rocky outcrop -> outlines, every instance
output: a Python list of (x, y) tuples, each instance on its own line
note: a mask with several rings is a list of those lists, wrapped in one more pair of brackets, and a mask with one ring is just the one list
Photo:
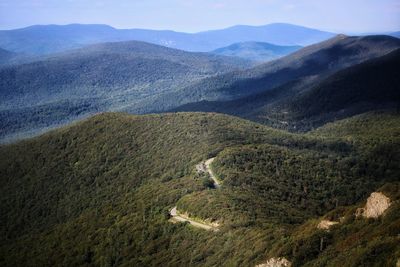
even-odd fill
[(258, 267), (291, 267), (292, 265), (290, 261), (289, 261), (285, 258), (271, 258), (266, 262), (255, 266)]
[(317, 228), (320, 229), (325, 230), (329, 230), (331, 226), (338, 224), (339, 222), (327, 220), (320, 220), (322, 221), (318, 224)]
[(214, 186), (216, 189), (220, 188), (221, 185), (219, 180), (216, 177), (216, 176), (211, 169), (210, 165), (214, 160), (216, 158), (211, 158), (207, 160), (196, 165), (196, 170), (198, 174), (203, 173), (208, 173), (210, 177), (213, 181), (214, 182)]
[(367, 200), (367, 202), (364, 208), (361, 208), (357, 209), (356, 214), (357, 217), (362, 216), (366, 218), (377, 218), (383, 214), (389, 207), (391, 204), (390, 198), (389, 198), (382, 193), (378, 192), (373, 192)]
[(202, 162), (196, 165), (196, 169), (197, 173), (203, 173), (207, 172), (207, 170), (205, 162)]

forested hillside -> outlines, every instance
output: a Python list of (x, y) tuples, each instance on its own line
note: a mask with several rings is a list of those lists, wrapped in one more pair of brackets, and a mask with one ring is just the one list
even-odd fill
[(278, 116), (279, 119), (288, 120), (297, 127), (308, 129), (302, 124), (321, 125), (331, 120), (344, 118), (370, 110), (384, 109), (390, 107), (400, 109), (400, 78), (397, 68), (400, 64), (400, 49), (380, 58), (374, 59), (364, 63), (339, 72), (332, 76), (313, 88), (273, 106), (271, 109), (283, 113), (283, 116)]
[(230, 101), (204, 101), (189, 104), (178, 107), (173, 111), (192, 111), (215, 112), (230, 114), (259, 122), (279, 128), (299, 131), (306, 131), (331, 121), (344, 118), (371, 110), (375, 110), (400, 107), (400, 82), (397, 68), (400, 64), (400, 50), (398, 49), (389, 54), (342, 70), (315, 84), (310, 84), (308, 89), (299, 90), (302, 81), (293, 82), (266, 92)]
[(0, 267), (400, 267), (400, 9), (399, 0), (372, 1), (214, 0), (131, 1), (88, 0), (0, 0)]
[(0, 69), (0, 111), (1, 139), (9, 138), (26, 133), (67, 122), (98, 111), (119, 110), (132, 106), (162, 92), (177, 90), (203, 78), (222, 73), (248, 67), (252, 64), (249, 61), (221, 56), (201, 53), (191, 53), (140, 42), (123, 42), (119, 43), (108, 43), (95, 45), (80, 49), (41, 58), (40, 60), (29, 63), (4, 67)]
[(254, 61), (265, 62), (285, 56), (298, 50), (302, 47), (300, 46), (280, 46), (268, 43), (258, 42), (243, 42), (241, 43), (235, 43), (230, 45), (226, 47), (222, 47), (215, 50), (211, 51), (211, 53), (220, 55), (229, 56), (233, 56), (242, 58)]
[(228, 73), (204, 79), (176, 92), (164, 93), (135, 107), (130, 107), (127, 111), (138, 112), (144, 112), (148, 106), (154, 106), (161, 111), (175, 108), (178, 104), (182, 105), (202, 101), (227, 101), (262, 93), (268, 93), (269, 90), (276, 89), (281, 86), (285, 86), (287, 90), (302, 91), (316, 85), (330, 75), (340, 70), (392, 52), (400, 47), (400, 39), (388, 36), (375, 36), (349, 37), (340, 35), (327, 41), (306, 47), (283, 58), (262, 64), (250, 69)]
[(124, 42), (120, 43), (112, 43), (100, 44), (47, 57), (42, 60), (26, 64), (4, 68), (0, 69), (2, 108), (16, 105), (24, 106), (67, 98), (106, 96), (125, 92), (125, 94), (150, 95), (161, 90), (167, 91), (178, 86), (183, 86), (210, 75), (239, 69), (246, 66), (247, 61), (225, 57), (199, 53), (191, 53), (140, 42)]
[[(399, 113), (369, 113), (332, 124), (306, 135), (292, 134), (226, 115), (199, 113), (183, 113), (137, 116), (111, 113), (98, 115), (84, 121), (56, 130), (35, 138), (0, 148), (1, 222), (0, 265), (5, 266), (199, 266), (254, 266), (271, 257), (285, 256), (297, 266), (306, 262), (313, 267), (338, 258), (350, 257), (347, 266), (357, 266), (368, 261), (375, 266), (391, 265), (400, 252), (393, 238), (399, 231), (398, 204), (393, 204), (383, 219), (371, 220), (354, 217), (352, 205), (361, 205), (370, 193), (389, 183), (398, 186), (400, 170)], [(177, 204), (179, 209), (199, 218), (218, 220), (221, 224), (220, 231), (216, 232), (193, 228), (185, 224), (174, 224), (169, 221), (168, 211)], [(204, 185), (202, 176), (195, 173), (195, 164), (212, 157), (217, 157), (211, 167), (222, 181), (221, 189), (210, 189)], [(345, 210), (347, 222), (331, 231), (312, 230), (320, 216), (333, 216), (330, 212), (341, 215)], [(346, 249), (342, 236), (351, 236), (356, 248)], [(394, 202), (398, 197), (389, 190), (388, 194)], [(373, 257), (376, 251), (386, 251), (378, 257)], [(325, 237), (324, 246), (320, 246), (320, 237)], [(368, 235), (369, 242), (363, 242)]]
[(1, 65), (5, 64), (9, 62), (15, 57), (16, 57), (17, 54), (7, 50), (0, 48), (0, 65)]
[[(40, 60), (29, 63), (3, 67), (0, 71), (0, 115), (2, 127), (1, 136), (2, 142), (10, 141), (39, 132), (101, 111), (124, 111), (136, 114), (159, 112), (170, 110), (185, 104), (201, 101), (226, 101), (247, 97), (255, 97), (260, 104), (257, 94), (266, 94), (267, 102), (271, 93), (275, 96), (293, 96), (319, 84), (330, 75), (346, 68), (389, 53), (400, 47), (400, 40), (390, 36), (376, 36), (354, 37), (338, 36), (327, 41), (304, 48), (285, 57), (251, 68), (252, 63), (243, 59), (200, 53), (191, 53), (141, 42), (124, 42), (99, 44), (80, 49), (45, 57)], [(198, 109), (177, 109), (191, 111)], [(229, 110), (221, 112), (230, 114)]]

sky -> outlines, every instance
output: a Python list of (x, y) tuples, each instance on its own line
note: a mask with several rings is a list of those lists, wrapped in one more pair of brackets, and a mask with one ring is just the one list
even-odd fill
[(68, 24), (72, 23), (93, 24), (107, 24), (117, 28), (167, 29), (186, 32), (195, 32), (207, 30), (224, 28), (235, 25), (263, 25), (276, 22), (290, 23), (340, 33), (364, 33), (400, 31), (400, 0), (241, 0), (0, 0), (0, 29), (13, 29), (38, 24)]

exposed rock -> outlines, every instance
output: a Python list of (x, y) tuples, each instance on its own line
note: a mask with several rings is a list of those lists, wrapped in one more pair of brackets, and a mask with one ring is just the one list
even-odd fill
[(196, 165), (196, 169), (197, 173), (203, 173), (207, 172), (207, 171), (206, 167), (205, 162), (201, 162), (201, 163)]
[(378, 192), (373, 192), (367, 200), (367, 202), (364, 208), (361, 208), (357, 209), (356, 213), (356, 217), (362, 216), (366, 218), (377, 218), (383, 214), (389, 207), (391, 205), (390, 200), (389, 198), (382, 193)]
[(256, 267), (291, 267), (292, 265), (290, 261), (289, 261), (285, 258), (271, 258), (265, 263), (261, 263), (263, 264), (256, 265)]
[(329, 230), (330, 227), (339, 223), (339, 222), (327, 220), (320, 220), (322, 221), (318, 224), (317, 228), (320, 229), (325, 230)]

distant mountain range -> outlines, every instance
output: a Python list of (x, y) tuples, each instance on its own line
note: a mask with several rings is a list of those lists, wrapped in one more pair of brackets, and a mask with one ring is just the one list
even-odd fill
[(304, 81), (299, 80), (265, 92), (230, 101), (203, 101), (182, 106), (173, 111), (191, 111), (216, 112), (234, 115), (273, 126), (277, 128), (306, 131), (334, 120), (341, 119), (372, 110), (400, 108), (400, 79), (397, 68), (400, 64), (400, 48), (387, 55), (364, 62), (342, 70), (317, 82), (308, 89), (303, 86)]
[(279, 58), (294, 52), (303, 47), (299, 46), (280, 46), (268, 43), (258, 42), (244, 42), (240, 43), (237, 43), (221, 48), (215, 50), (210, 53), (227, 56), (233, 56), (251, 60), (254, 61), (264, 62)]
[(164, 94), (160, 96), (158, 104), (153, 106), (163, 107), (173, 99), (175, 106), (177, 103), (186, 104), (189, 102), (210, 101), (227, 101), (261, 93), (285, 85), (297, 91), (301, 91), (307, 89), (316, 84), (335, 72), (370, 59), (385, 55), (399, 48), (400, 46), (400, 40), (396, 38), (388, 36), (374, 36), (352, 37), (341, 35), (317, 44), (306, 47), (294, 53), (280, 59), (274, 61), (259, 65), (253, 68), (241, 71), (223, 74), (201, 80), (196, 84), (191, 85), (180, 92)]
[(178, 90), (204, 78), (218, 74), (237, 70), (252, 66), (251, 62), (241, 59), (204, 53), (192, 53), (147, 43), (135, 41), (98, 44), (79, 49), (43, 57), (36, 61), (19, 65), (5, 66), (0, 69), (0, 121), (1, 127), (0, 136), (4, 136), (12, 132), (31, 131), (33, 127), (42, 129), (55, 123), (66, 122), (84, 115), (99, 111), (112, 110), (120, 110), (163, 92)]
[(249, 26), (241, 25), (219, 30), (208, 31), (196, 33), (187, 33), (168, 31), (137, 29), (116, 29), (107, 25), (83, 25), (79, 24), (63, 25), (38, 25), (20, 29), (0, 31), (0, 47), (7, 50), (14, 52), (38, 55), (53, 53), (82, 47), (91, 44), (106, 42), (112, 42), (133, 40), (142, 41), (178, 49), (189, 51), (207, 52), (239, 42), (266, 42), (278, 45), (291, 46), (296, 45), (305, 46), (325, 40), (334, 36), (335, 34), (295, 25), (280, 23), (275, 23), (262, 26)]
[[(384, 56), (400, 48), (400, 39), (388, 36), (374, 36), (352, 37), (340, 35), (326, 41), (306, 47), (279, 59), (255, 66), (249, 61), (235, 57), (228, 57), (206, 53), (193, 53), (137, 41), (98, 44), (79, 49), (41, 57), (30, 63), (0, 67), (0, 122), (1, 126), (0, 139), (9, 140), (37, 133), (54, 126), (72, 121), (94, 113), (106, 111), (123, 111), (139, 114), (154, 112), (177, 111), (216, 111), (240, 116), (279, 127), (294, 129), (296, 126), (304, 130), (335, 118), (333, 115), (309, 120), (311, 116), (305, 111), (293, 112), (287, 108), (287, 99), (294, 99), (320, 84), (327, 88), (331, 86), (329, 80), (337, 71), (342, 71), (341, 77), (348, 77), (344, 74), (348, 68), (375, 58)], [(393, 87), (388, 87), (390, 97), (395, 97), (397, 82), (393, 80)], [(375, 88), (381, 79), (386, 80), (386, 76), (382, 73), (370, 87)], [(349, 103), (357, 103), (362, 100), (357, 96)], [(297, 124), (291, 124), (290, 120), (293, 116), (297, 118)], [(329, 89), (320, 90), (330, 95)], [(314, 109), (314, 116), (320, 109)], [(281, 105), (271, 105), (272, 101)], [(278, 115), (284, 112), (287, 116)], [(328, 99), (336, 99), (333, 95)], [(351, 81), (352, 77), (344, 79)]]
[[(259, 27), (239, 26), (217, 31), (189, 34), (168, 31), (120, 30), (102, 25), (37, 26), (0, 33), (0, 178), (0, 267), (73, 266), (268, 266), (399, 266), (400, 198), (400, 39), (387, 35), (355, 36), (338, 35), (286, 24), (274, 24)], [(190, 52), (175, 48), (207, 52)]]

